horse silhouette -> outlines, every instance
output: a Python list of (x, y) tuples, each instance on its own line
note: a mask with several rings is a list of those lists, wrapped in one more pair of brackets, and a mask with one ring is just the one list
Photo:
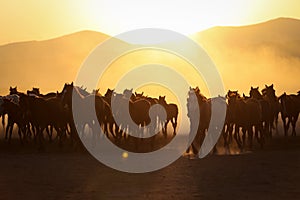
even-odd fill
[[(197, 86), (196, 88), (190, 88), (187, 104), (188, 108), (188, 115), (190, 119), (191, 127), (192, 132), (197, 130), (196, 136), (192, 142), (191, 140), (191, 144), (186, 151), (188, 153), (191, 149), (194, 155), (198, 154), (206, 134), (207, 129), (208, 131), (211, 115), (211, 104), (209, 100), (202, 94), (201, 94), (200, 90)], [(199, 116), (195, 115), (199, 110)], [(192, 94), (196, 95), (196, 100), (194, 97)]]
[(281, 117), (283, 122), (284, 128), (284, 133), (286, 137), (288, 134), (288, 130), (291, 122), (292, 130), (292, 136), (296, 136), (296, 129), (295, 129), (299, 114), (300, 110), (300, 95), (298, 94), (299, 95), (292, 94), (288, 95), (285, 93), (279, 97), (279, 100), (281, 108)]
[(272, 111), (271, 102), (264, 96), (259, 92), (259, 87), (254, 88), (254, 87), (251, 86), (250, 93), (249, 91), (250, 97), (255, 99), (260, 103), (262, 111), (262, 116), (263, 128), (265, 135), (272, 137), (272, 131), (273, 125), (272, 127), (273, 121), (273, 115)]
[[(125, 89), (123, 93), (124, 94), (120, 94), (114, 93), (114, 98), (111, 100), (115, 102), (111, 105), (113, 105), (117, 107), (115, 109), (116, 113), (114, 113), (119, 120), (121, 120), (119, 125), (120, 127), (125, 133), (131, 131), (139, 132), (139, 134), (144, 134), (142, 130), (137, 130), (132, 127), (133, 126), (132, 122), (134, 122), (137, 126), (141, 127), (146, 126), (150, 123), (151, 120), (149, 115), (149, 111), (151, 106), (150, 102), (144, 99), (135, 99), (131, 88), (130, 90), (126, 89)], [(126, 133), (124, 136), (126, 137)]]
[(39, 149), (44, 149), (43, 142), (43, 133), (46, 129), (49, 137), (49, 141), (52, 141), (52, 136), (48, 129), (48, 126), (53, 126), (57, 133), (57, 135), (60, 139), (60, 144), (65, 133), (67, 129), (66, 120), (66, 112), (61, 102), (61, 98), (57, 97), (46, 99), (39, 97), (33, 96), (29, 96), (21, 93), (20, 98), (20, 106), (24, 109), (27, 116), (36, 133), (35, 140), (38, 139), (39, 145)]
[[(100, 130), (97, 130), (95, 126), (95, 120), (99, 120), (98, 121), (101, 127), (103, 127), (103, 133), (108, 134), (107, 125), (111, 119), (111, 113), (109, 105), (106, 101), (105, 103), (103, 96), (92, 94), (87, 95), (87, 93), (81, 94), (82, 89), (76, 86), (74, 86), (73, 83), (69, 84), (65, 84), (62, 92), (62, 96), (61, 100), (64, 106), (67, 106), (70, 126), (72, 126), (73, 131), (73, 135), (76, 132), (81, 136), (79, 137), (85, 137), (85, 128), (87, 124), (92, 130), (92, 134), (93, 138), (99, 137)], [(76, 117), (77, 121), (75, 122), (78, 124), (74, 124), (73, 115), (81, 115)], [(73, 103), (77, 110), (78, 108), (77, 112), (73, 113), (72, 109)], [(91, 114), (91, 113), (95, 112), (97, 119), (94, 119)], [(79, 130), (78, 132), (74, 129)]]
[[(1, 105), (3, 109), (3, 112), (7, 114), (8, 116), (8, 122), (6, 127), (6, 131), (5, 138), (6, 140), (8, 137), (8, 141), (9, 143), (11, 141), (12, 131), (15, 123), (18, 127), (18, 133), (21, 144), (23, 144), (23, 139), (25, 139), (26, 135), (26, 124), (25, 122), (23, 110), (21, 108), (19, 104), (17, 104), (10, 100), (6, 98), (3, 99), (3, 104)], [(22, 134), (23, 132), (23, 136), (22, 138)], [(9, 132), (9, 136), (8, 134)]]
[(165, 99), (165, 96), (159, 96), (158, 103), (164, 107), (166, 112), (167, 116), (163, 129), (164, 134), (167, 134), (167, 126), (170, 121), (172, 123), (173, 131), (173, 135), (176, 135), (177, 122), (178, 114), (178, 108), (176, 104), (172, 103), (168, 104)]
[[(234, 125), (235, 125), (234, 136), (240, 149), (243, 150), (246, 146), (246, 136), (248, 132), (249, 147), (252, 148), (253, 128), (255, 129), (255, 136), (259, 144), (263, 147), (264, 141), (264, 135), (262, 129), (262, 111), (260, 103), (256, 99), (252, 98), (247, 99), (241, 98), (237, 91), (231, 91), (229, 90), (227, 94), (228, 102), (228, 110), (232, 117)], [(239, 134), (241, 128), (242, 134), (242, 141)]]
[(279, 100), (275, 93), (274, 85), (273, 84), (269, 86), (265, 85), (265, 87), (262, 91), (262, 93), (265, 99), (270, 103), (271, 109), (270, 114), (271, 112), (271, 122), (272, 124), (270, 132), (270, 133), (272, 137), (272, 129), (276, 128), (276, 132), (278, 132), (277, 125), (278, 127), (278, 115), (280, 111), (280, 105)]

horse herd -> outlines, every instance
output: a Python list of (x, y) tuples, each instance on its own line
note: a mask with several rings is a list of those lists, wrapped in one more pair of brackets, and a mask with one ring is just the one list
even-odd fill
[[(0, 97), (0, 113), (5, 134), (5, 138), (10, 143), (14, 125), (17, 125), (19, 137), (21, 144), (28, 141), (32, 137), (42, 150), (44, 140), (44, 133), (48, 133), (49, 141), (52, 141), (53, 133), (54, 129), (56, 133), (56, 138), (61, 146), (65, 138), (70, 138), (72, 143), (79, 144), (81, 137), (85, 137), (87, 126), (91, 131), (93, 136), (103, 133), (114, 142), (134, 137), (127, 133), (137, 130), (132, 128), (126, 119), (130, 118), (138, 128), (139, 134), (143, 135), (155, 130), (139, 131), (139, 129), (149, 124), (153, 119), (155, 127), (160, 127), (163, 133), (166, 137), (168, 123), (172, 122), (173, 128), (173, 134), (176, 134), (178, 112), (178, 108), (176, 104), (170, 104), (166, 102), (165, 96), (159, 96), (159, 98), (154, 98), (135, 93), (131, 90), (126, 89), (122, 95), (109, 88), (103, 97), (96, 89), (91, 94), (81, 87), (75, 86), (72, 84), (65, 84), (61, 92), (51, 93), (44, 95), (40, 93), (38, 88), (34, 88), (26, 94), (18, 91), (16, 86), (15, 88), (10, 87), (10, 91), (9, 95)], [(166, 112), (166, 116), (160, 116), (159, 107), (151, 113), (151, 105), (160, 104)], [(75, 103), (81, 116), (76, 121), (73, 114), (72, 107)], [(102, 132), (96, 129), (96, 121), (99, 122)], [(124, 108), (129, 107), (129, 115), (125, 115)], [(120, 118), (124, 120), (120, 123), (116, 123), (115, 118)], [(115, 103), (115, 113), (113, 114), (111, 104)], [(5, 128), (5, 117), (7, 115), (7, 124)], [(95, 113), (95, 119), (91, 113)]]
[[(272, 138), (272, 133), (275, 128), (277, 133), (278, 117), (280, 112), (284, 130), (284, 135), (287, 136), (290, 125), (292, 126), (292, 136), (296, 136), (296, 124), (300, 110), (300, 90), (297, 95), (293, 94), (288, 95), (285, 93), (278, 97), (276, 96), (273, 84), (269, 86), (266, 84), (264, 89), (260, 92), (258, 87), (251, 87), (248, 97), (244, 93), (242, 97), (237, 91), (228, 91), (225, 97), (221, 97), (221, 96), (210, 99), (201, 94), (199, 88), (190, 88), (189, 94), (192, 93), (197, 96), (189, 95), (187, 104), (189, 112), (190, 121), (193, 122), (193, 112), (195, 112), (195, 104), (200, 108), (200, 118), (199, 125), (195, 126), (197, 133), (195, 139), (187, 151), (188, 153), (191, 149), (194, 154), (197, 154), (203, 141), (209, 127), (211, 115), (211, 103), (213, 99), (219, 99), (219, 101), (226, 101), (226, 115), (224, 124), (222, 131), (224, 147), (228, 148), (232, 141), (235, 140), (238, 147), (243, 151), (246, 147), (253, 148), (253, 134), (262, 148), (265, 143), (265, 138)], [(191, 123), (191, 131), (193, 128), (193, 123)]]
[[(10, 87), (10, 94), (0, 98), (0, 113), (5, 134), (5, 138), (10, 142), (14, 124), (17, 125), (20, 142), (23, 144), (32, 138), (42, 150), (44, 141), (44, 132), (49, 136), (49, 142), (53, 140), (53, 129), (55, 129), (56, 138), (61, 146), (68, 137), (73, 144), (80, 144), (80, 138), (85, 137), (88, 126), (93, 136), (100, 134), (96, 124), (100, 125), (102, 131), (114, 144), (134, 137), (129, 133), (134, 132), (142, 138), (158, 129), (167, 139), (168, 133), (167, 128), (170, 121), (173, 128), (172, 136), (176, 135), (178, 112), (178, 105), (166, 102), (165, 95), (157, 98), (146, 96), (142, 93), (137, 93), (127, 89), (122, 93), (117, 93), (109, 88), (103, 97), (96, 89), (92, 93), (72, 84), (65, 84), (61, 92), (51, 93), (44, 95), (40, 93), (38, 88), (34, 88), (26, 93), (19, 92), (16, 88)], [(213, 98), (208, 98), (203, 95), (198, 87), (190, 89), (187, 95), (187, 108), (190, 121), (190, 131), (195, 131), (196, 135), (187, 151), (197, 155), (210, 125), (212, 110), (212, 101), (223, 103), (226, 107), (225, 123), (221, 128), (225, 147), (229, 148), (233, 140), (242, 151), (247, 147), (252, 148), (254, 135), (260, 147), (264, 146), (266, 138), (272, 138), (272, 131), (277, 129), (279, 112), (283, 122), (284, 133), (287, 137), (290, 124), (292, 125), (292, 135), (296, 137), (296, 124), (300, 110), (300, 93), (287, 95), (286, 92), (277, 98), (273, 84), (259, 91), (259, 88), (251, 88), (249, 96), (241, 95), (236, 91), (229, 90), (225, 97), (220, 96)], [(77, 114), (81, 116), (74, 121), (75, 114), (72, 109), (75, 104), (78, 109)], [(153, 129), (144, 130), (151, 122)], [(5, 127), (5, 116), (7, 116), (7, 124)], [(132, 121), (138, 128), (131, 126)], [(124, 119), (117, 123), (118, 118)], [(90, 114), (95, 111), (95, 117)], [(158, 104), (162, 107), (154, 107)], [(164, 108), (165, 113), (160, 111)]]

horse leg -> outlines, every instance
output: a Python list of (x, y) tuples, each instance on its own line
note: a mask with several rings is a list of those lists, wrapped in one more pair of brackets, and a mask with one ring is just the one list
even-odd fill
[(245, 149), (246, 145), (246, 139), (247, 131), (249, 134), (250, 128), (247, 128), (243, 127), (242, 130), (242, 148)]
[(265, 141), (264, 132), (262, 130), (262, 125), (260, 124), (255, 127), (255, 131), (256, 133), (254, 134), (258, 135), (260, 132), (260, 142), (261, 148), (263, 148)]
[(9, 134), (8, 143), (12, 142), (11, 141), (11, 138), (14, 125), (14, 123), (11, 124), (10, 122), (9, 130)]
[(287, 136), (288, 136), (288, 132), (287, 123), (286, 119), (287, 121), (287, 119), (283, 117), (282, 119), (284, 128), (284, 135)]
[(272, 118), (269, 123), (269, 136), (272, 140), (273, 133), (272, 135), (273, 128), (274, 118)]
[(38, 146), (39, 151), (43, 151), (44, 150), (44, 146), (43, 142), (44, 138), (43, 133), (46, 128), (46, 126), (42, 127), (38, 127), (36, 128), (37, 130), (36, 137), (38, 138), (39, 142), (39, 148)]
[(169, 120), (167, 120), (164, 125), (164, 130), (163, 133), (164, 131), (164, 136), (167, 137), (167, 127)]
[[(5, 134), (6, 129), (5, 128), (5, 114), (2, 114), (2, 123), (3, 131)], [(5, 139), (7, 139), (6, 137)]]
[(242, 144), (240, 137), (239, 131), (239, 127), (237, 126), (236, 125), (234, 132), (234, 137), (238, 146), (241, 151), (242, 149), (242, 145), (241, 142)]
[(252, 149), (253, 145), (253, 131), (252, 127), (249, 127), (248, 132), (248, 138), (249, 148)]
[(267, 135), (265, 136), (269, 138), (270, 136), (270, 132), (271, 128), (270, 127), (272, 126), (270, 120), (271, 119), (267, 119), (264, 124), (264, 134)]
[[(175, 116), (172, 120), (173, 130), (173, 134), (175, 137), (176, 133), (177, 123), (177, 119)], [(173, 121), (174, 118), (174, 123)]]
[(228, 145), (228, 140), (227, 142), (228, 136), (228, 131), (227, 133), (228, 127), (228, 125), (224, 125), (222, 132), (222, 134), (224, 142), (224, 147), (227, 147)]
[(8, 138), (8, 135), (9, 129), (11, 125), (10, 122), (8, 122), (5, 129), (5, 140), (9, 139)]
[(275, 120), (274, 118), (275, 124), (275, 131), (278, 136), (278, 112), (276, 116), (275, 114)]
[(233, 139), (233, 137), (234, 131), (233, 133), (234, 129), (234, 124), (229, 124), (228, 127), (228, 132), (227, 130), (228, 136), (228, 145), (232, 143)]
[(51, 124), (50, 129), (50, 131), (48, 126), (47, 125), (46, 130), (47, 134), (49, 138), (49, 141), (51, 144), (52, 140), (52, 135), (53, 127)]
[(20, 144), (23, 145), (23, 142), (21, 133), (21, 129), (19, 125), (18, 126), (18, 133), (20, 141)]
[(294, 116), (292, 122), (291, 121), (292, 125), (292, 136), (296, 136), (296, 130), (295, 130), (297, 119), (298, 121), (298, 115), (296, 116)]
[(59, 147), (62, 148), (62, 141), (63, 133), (62, 129), (57, 126), (58, 125), (52, 126), (51, 125), (52, 129), (54, 127), (55, 130), (57, 134), (56, 138), (57, 136), (59, 140)]

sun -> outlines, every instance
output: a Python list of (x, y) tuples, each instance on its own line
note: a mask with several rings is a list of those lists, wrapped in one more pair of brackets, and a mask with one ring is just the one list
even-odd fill
[(169, 0), (161, 1), (156, 0), (148, 1), (133, 0), (121, 1), (113, 0), (105, 1), (91, 0), (86, 2), (85, 5), (81, 5), (81, 17), (85, 18), (88, 24), (93, 24), (97, 30), (98, 29), (108, 30), (108, 33), (112, 33), (115, 35), (122, 32), (140, 28), (159, 28), (173, 30), (185, 34), (190, 34), (218, 25), (231, 25), (240, 24), (251, 14), (251, 10), (256, 5), (250, 1), (245, 2), (237, 0), (218, 1), (218, 0), (213, 1), (193, 0), (187, 1)]

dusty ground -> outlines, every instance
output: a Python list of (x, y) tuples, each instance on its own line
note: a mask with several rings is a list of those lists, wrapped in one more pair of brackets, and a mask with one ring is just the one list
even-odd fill
[(289, 137), (284, 139), (281, 135), (268, 142), (264, 150), (255, 147), (254, 151), (236, 155), (212, 155), (203, 159), (189, 159), (183, 156), (171, 165), (156, 172), (141, 174), (130, 174), (116, 171), (105, 166), (86, 153), (54, 150), (40, 153), (30, 147), (20, 147), (18, 141), (13, 141), (11, 145), (6, 144), (1, 137), (0, 146), (0, 199), (128, 199), (235, 199), (300, 199), (300, 137), (295, 138)]

